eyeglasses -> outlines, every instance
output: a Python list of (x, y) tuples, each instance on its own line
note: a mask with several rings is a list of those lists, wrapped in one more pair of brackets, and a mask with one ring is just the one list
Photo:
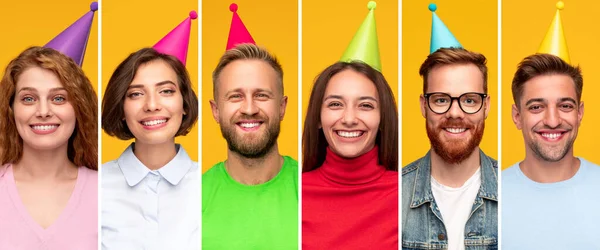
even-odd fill
[(484, 98), (487, 97), (487, 94), (473, 92), (465, 93), (457, 97), (452, 97), (446, 93), (435, 92), (433, 93), (429, 93), (422, 95), (426, 98), (429, 109), (433, 112), (437, 114), (443, 114), (450, 110), (454, 100), (457, 100), (460, 108), (464, 113), (471, 114), (477, 113), (481, 109), (483, 105)]

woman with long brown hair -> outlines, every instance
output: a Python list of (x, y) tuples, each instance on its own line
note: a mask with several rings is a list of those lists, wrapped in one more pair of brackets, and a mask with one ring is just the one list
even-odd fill
[(30, 47), (9, 63), (0, 84), (0, 164), (0, 222), (0, 249), (97, 249), (97, 97), (88, 78), (84, 74), (81, 68), (70, 58), (51, 48)]
[(381, 73), (365, 63), (354, 61), (335, 63), (324, 70), (317, 78), (312, 90), (304, 126), (303, 141), (303, 220), (303, 249), (397, 249), (398, 238), (398, 116), (395, 99), (391, 89)]

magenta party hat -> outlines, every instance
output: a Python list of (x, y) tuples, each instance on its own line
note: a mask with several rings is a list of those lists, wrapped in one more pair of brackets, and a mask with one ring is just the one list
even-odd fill
[(188, 18), (187, 18), (171, 31), (152, 47), (159, 52), (164, 54), (168, 54), (177, 57), (185, 66), (187, 56), (192, 19), (197, 19), (198, 15), (197, 15), (196, 11), (191, 11)]
[(94, 16), (94, 12), (98, 10), (98, 3), (93, 1), (90, 5), (90, 11), (85, 14), (50, 41), (44, 47), (52, 48), (70, 57), (80, 66), (82, 65), (88, 40)]
[(239, 44), (248, 43), (255, 44), (254, 40), (245, 26), (241, 19), (237, 13), (238, 7), (236, 3), (232, 3), (229, 8), (233, 14), (229, 33), (226, 50), (230, 50)]

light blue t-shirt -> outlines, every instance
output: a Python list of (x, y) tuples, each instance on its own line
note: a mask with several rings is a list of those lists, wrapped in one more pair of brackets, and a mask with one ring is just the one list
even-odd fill
[(536, 183), (524, 175), (517, 163), (501, 173), (501, 178), (501, 249), (579, 249), (600, 249), (600, 187), (600, 167), (579, 157), (581, 164), (578, 171), (571, 179), (554, 183)]

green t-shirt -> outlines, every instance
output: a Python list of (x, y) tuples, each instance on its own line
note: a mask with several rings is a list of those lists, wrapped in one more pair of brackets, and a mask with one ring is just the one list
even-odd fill
[(298, 249), (298, 162), (288, 156), (284, 156), (284, 163), (279, 173), (271, 180), (262, 184), (249, 186), (238, 183), (226, 172), (223, 161), (217, 164), (203, 174), (202, 188), (202, 250), (230, 250)]

